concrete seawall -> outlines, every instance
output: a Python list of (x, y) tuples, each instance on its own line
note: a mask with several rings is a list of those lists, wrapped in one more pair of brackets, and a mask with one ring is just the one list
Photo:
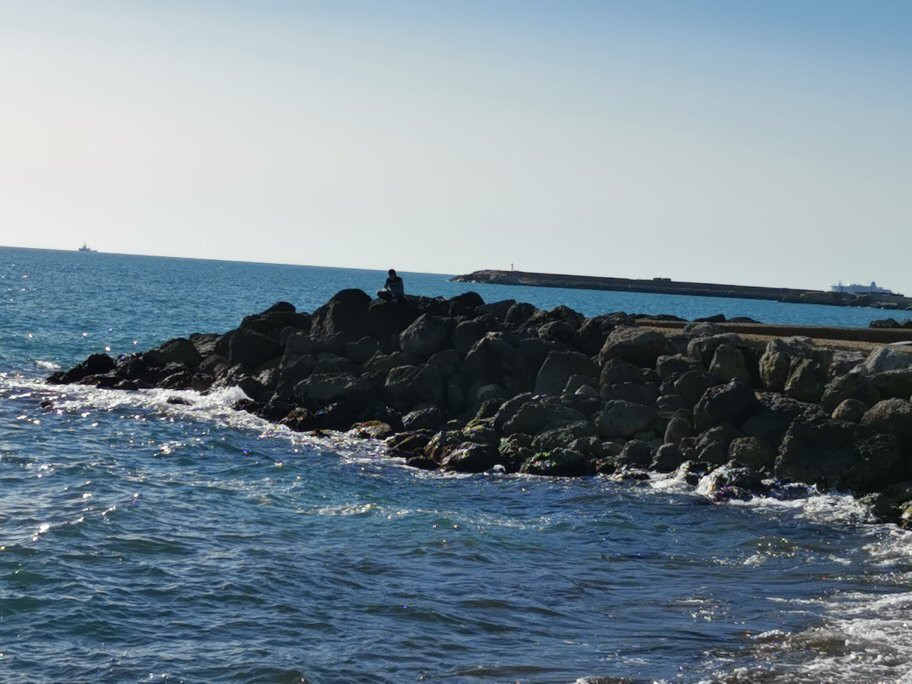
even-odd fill
[(482, 270), (454, 277), (453, 281), (512, 285), (634, 292), (767, 300), (787, 302), (847, 306), (863, 306), (899, 310), (912, 310), (912, 298), (900, 296), (866, 295), (855, 295), (814, 290), (675, 281), (663, 278), (645, 279), (635, 279), (495, 270)]

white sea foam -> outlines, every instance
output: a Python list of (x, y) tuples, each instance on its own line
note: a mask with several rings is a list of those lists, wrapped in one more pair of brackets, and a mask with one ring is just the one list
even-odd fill
[(35, 360), (35, 366), (40, 369), (46, 371), (54, 371), (61, 370), (61, 366), (55, 362), (43, 360)]

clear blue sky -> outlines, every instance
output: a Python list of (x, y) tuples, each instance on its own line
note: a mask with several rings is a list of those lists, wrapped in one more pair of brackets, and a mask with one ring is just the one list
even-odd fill
[(0, 1), (0, 244), (73, 249), (85, 241), (102, 251), (458, 273), (487, 267), (589, 274), (824, 288), (837, 281), (872, 280), (912, 295), (912, 1), (670, 1), (298, 2), (274, 0)]

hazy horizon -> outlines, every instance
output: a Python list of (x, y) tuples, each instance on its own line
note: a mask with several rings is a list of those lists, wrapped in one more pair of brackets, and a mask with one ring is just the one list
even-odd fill
[(908, 257), (912, 219), (912, 136), (908, 136), (912, 97), (907, 84), (912, 71), (912, 5), (891, 0), (736, 3), (714, 1), (423, 3), (193, 1), (60, 3), (38, 0), (25, 4), (0, 0), (0, 84), (6, 100), (0, 128), (0, 243), (14, 247), (74, 249), (85, 242), (102, 252), (449, 274), (492, 268), (559, 273), (820, 289), (839, 282), (871, 282), (912, 294)]

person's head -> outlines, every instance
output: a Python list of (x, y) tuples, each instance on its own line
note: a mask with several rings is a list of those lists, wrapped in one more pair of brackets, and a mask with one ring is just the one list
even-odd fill
[(388, 273), (389, 277), (393, 278), (397, 276), (395, 269), (389, 269)]

